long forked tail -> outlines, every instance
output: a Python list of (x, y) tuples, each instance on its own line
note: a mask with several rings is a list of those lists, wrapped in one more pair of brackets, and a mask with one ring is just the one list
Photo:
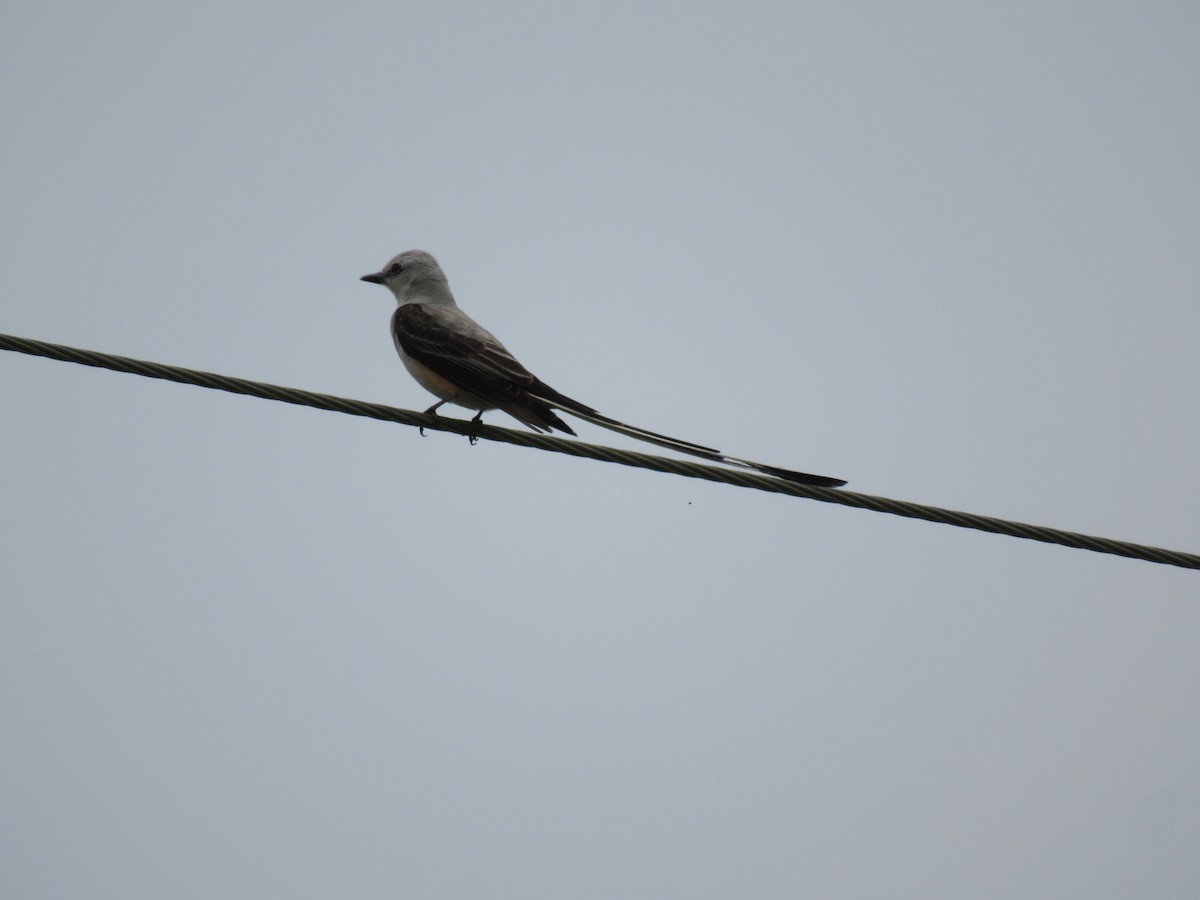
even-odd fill
[(638, 428), (608, 417), (541, 384), (546, 390), (536, 392), (535, 396), (564, 411), (601, 427), (670, 449), (713, 461), (751, 470), (802, 484), (825, 487), (840, 487), (848, 483), (842, 479), (805, 473), (759, 463), (727, 455), (717, 450)]

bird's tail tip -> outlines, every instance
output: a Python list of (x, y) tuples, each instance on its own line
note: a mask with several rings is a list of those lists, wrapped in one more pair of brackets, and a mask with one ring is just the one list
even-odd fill
[(767, 474), (796, 483), (829, 488), (839, 488), (847, 484), (846, 480), (827, 476), (815, 475), (756, 463), (754, 467), (765, 474)]

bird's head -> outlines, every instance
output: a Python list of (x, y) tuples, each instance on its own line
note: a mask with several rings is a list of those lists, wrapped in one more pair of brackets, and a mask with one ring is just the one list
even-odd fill
[(446, 277), (436, 259), (428, 252), (421, 250), (409, 250), (396, 255), (378, 272), (362, 276), (362, 281), (383, 285), (389, 288), (400, 303), (418, 300), (425, 302), (454, 303)]

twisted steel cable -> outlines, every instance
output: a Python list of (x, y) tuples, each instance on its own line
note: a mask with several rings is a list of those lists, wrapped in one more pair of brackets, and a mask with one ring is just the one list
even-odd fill
[(939, 523), (1185, 568), (1200, 569), (1200, 555), (1159, 548), (843, 490), (802, 485), (774, 477), (733, 470), (707, 464), (618, 449), (558, 437), (467, 422), (372, 403), (18, 337), (0, 334), (0, 348), (37, 356), (310, 407), (550, 451), (586, 458), (837, 504)]

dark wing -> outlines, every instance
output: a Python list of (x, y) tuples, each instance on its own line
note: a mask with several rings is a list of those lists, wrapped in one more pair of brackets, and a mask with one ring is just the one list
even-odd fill
[(573, 435), (574, 431), (552, 411), (551, 406), (533, 394), (547, 388), (530, 372), (495, 338), (457, 310), (409, 303), (398, 307), (393, 315), (392, 328), (395, 339), (404, 352), (469, 393), (508, 413), (535, 430), (548, 432), (555, 428)]

